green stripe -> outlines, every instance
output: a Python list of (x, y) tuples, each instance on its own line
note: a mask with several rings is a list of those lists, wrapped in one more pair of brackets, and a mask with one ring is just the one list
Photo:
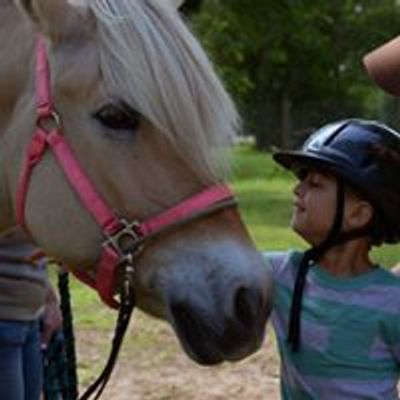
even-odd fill
[[(303, 301), (305, 311), (309, 310), (318, 315), (325, 315), (327, 310), (329, 310), (329, 316), (327, 316), (327, 325), (331, 325), (335, 321), (342, 323), (344, 317), (352, 317), (352, 319), (356, 316), (363, 317), (366, 315), (373, 318), (381, 323), (384, 322), (389, 325), (394, 323), (397, 318), (397, 314), (383, 311), (363, 306), (355, 305), (349, 305), (330, 300), (305, 297)], [(290, 310), (292, 294), (292, 289), (278, 282), (275, 287), (276, 303), (279, 307), (279, 312), (287, 313)], [(325, 325), (320, 320), (316, 320), (310, 312), (306, 312), (302, 315), (305, 319)]]
[(311, 349), (304, 344), (300, 352), (293, 353), (286, 346), (279, 346), (283, 356), (289, 360), (297, 369), (301, 371), (302, 375), (311, 375), (315, 377), (344, 379), (349, 378), (353, 380), (367, 381), (381, 379), (392, 379), (397, 377), (399, 372), (393, 362), (379, 362), (368, 360), (362, 360), (358, 363), (343, 365), (337, 365), (326, 355)]
[[(370, 351), (376, 338), (383, 333), (398, 339), (397, 319), (390, 314), (357, 306), (353, 306), (317, 299), (304, 299), (304, 305), (302, 319), (305, 323), (308, 321), (326, 328), (330, 333), (329, 341), (323, 353), (311, 348), (304, 340), (302, 344), (301, 351), (293, 355), (287, 348), (286, 338), (278, 338), (281, 352), (298, 366), (302, 372), (317, 376), (340, 377), (348, 377), (350, 372), (354, 379), (392, 378), (398, 374), (398, 370), (392, 358), (378, 360), (369, 358)], [(276, 306), (280, 315), (288, 315), (291, 303), (291, 290), (279, 283), (276, 292)]]

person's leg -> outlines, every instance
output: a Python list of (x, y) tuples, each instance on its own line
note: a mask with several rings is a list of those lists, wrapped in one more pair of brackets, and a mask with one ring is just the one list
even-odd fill
[(24, 400), (24, 384), (22, 358), (22, 351), (24, 340), (26, 333), (26, 324), (17, 322), (7, 321), (0, 321), (0, 399), (15, 400)]
[(40, 345), (40, 341), (39, 324), (36, 322), (31, 322), (29, 328), (29, 332), (26, 338), (23, 349), (23, 372), (25, 391), (25, 395), (24, 400), (39, 400), (42, 388), (42, 357)]

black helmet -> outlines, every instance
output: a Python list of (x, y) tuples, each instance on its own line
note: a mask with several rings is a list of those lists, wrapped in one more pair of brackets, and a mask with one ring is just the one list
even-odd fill
[(305, 167), (317, 167), (330, 171), (355, 188), (371, 202), (376, 212), (375, 222), (379, 225), (379, 232), (373, 232), (373, 238), (377, 244), (381, 242), (396, 243), (400, 241), (400, 134), (392, 129), (379, 122), (357, 119), (351, 119), (328, 124), (317, 131), (306, 141), (301, 150), (295, 151), (280, 151), (274, 154), (274, 159), (286, 168), (295, 172)]

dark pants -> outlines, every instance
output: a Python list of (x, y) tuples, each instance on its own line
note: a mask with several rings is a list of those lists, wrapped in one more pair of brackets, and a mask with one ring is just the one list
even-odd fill
[(42, 381), (42, 362), (40, 346), (39, 324), (35, 322), (5, 321), (0, 321), (0, 399), (9, 400), (39, 400), (41, 391)]

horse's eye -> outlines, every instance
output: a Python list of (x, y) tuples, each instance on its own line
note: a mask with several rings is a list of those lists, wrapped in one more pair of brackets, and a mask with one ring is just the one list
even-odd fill
[(139, 113), (124, 103), (120, 103), (116, 104), (110, 103), (103, 106), (97, 111), (93, 115), (99, 122), (107, 128), (114, 130), (136, 130), (139, 126), (141, 117)]

